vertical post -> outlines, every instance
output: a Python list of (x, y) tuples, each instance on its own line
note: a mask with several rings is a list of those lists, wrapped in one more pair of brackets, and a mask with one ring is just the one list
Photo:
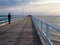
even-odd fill
[(4, 17), (4, 23), (6, 23), (6, 17)]
[(38, 20), (36, 20), (37, 24), (38, 27)]
[(3, 24), (5, 22), (4, 18), (3, 16), (2, 20)]
[(42, 24), (43, 22), (41, 20), (41, 31), (42, 29)]
[(4, 20), (5, 20), (5, 24), (6, 22), (6, 16)]
[(46, 24), (46, 37), (48, 37), (44, 39), (46, 39), (46, 45), (49, 45), (47, 38), (49, 38), (49, 26), (50, 25)]
[(5, 20), (7, 23), (8, 20), (6, 16)]
[(22, 17), (23, 15), (23, 6), (22, 8)]
[(37, 21), (37, 26), (40, 27), (40, 23), (38, 19), (35, 20), (37, 20), (36, 23)]
[(42, 31), (43, 22), (41, 21), (39, 25), (40, 25), (41, 29), (40, 30), (41, 36), (43, 36)]

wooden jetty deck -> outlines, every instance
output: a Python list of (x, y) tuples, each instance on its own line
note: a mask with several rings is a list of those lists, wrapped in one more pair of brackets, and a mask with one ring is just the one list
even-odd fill
[(3, 26), (0, 27), (0, 45), (42, 45), (41, 41), (40, 40), (36, 30), (33, 24), (32, 20), (30, 16), (28, 16), (22, 19), (18, 19), (17, 21), (10, 23), (12, 24), (7, 24)]

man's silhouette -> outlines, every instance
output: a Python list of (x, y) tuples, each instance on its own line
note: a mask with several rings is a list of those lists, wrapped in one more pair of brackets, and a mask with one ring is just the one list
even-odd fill
[(9, 12), (8, 17), (8, 21), (10, 25), (11, 22), (11, 14)]

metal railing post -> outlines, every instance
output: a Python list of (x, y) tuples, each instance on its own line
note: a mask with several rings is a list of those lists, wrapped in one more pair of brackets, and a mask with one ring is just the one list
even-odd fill
[(41, 29), (42, 31), (43, 22), (41, 20)]
[(43, 36), (42, 32), (43, 22), (41, 20), (41, 26), (40, 24), (41, 27), (41, 31), (40, 29), (41, 33), (41, 36)]
[(4, 20), (5, 22), (6, 24), (6, 16)]
[(4, 23), (4, 18), (2, 18), (2, 22)]
[[(49, 26), (50, 25), (46, 24), (46, 37), (49, 38)], [(49, 44), (47, 40), (46, 38), (46, 45), (50, 45)]]
[[(48, 23), (44, 22), (45, 21), (38, 20), (34, 17), (32, 17), (33, 19), (33, 21), (36, 27), (37, 26), (39, 29), (39, 33), (41, 34), (39, 34), (42, 39), (43, 37), (46, 42), (46, 45), (53, 45), (53, 44), (49, 38), (49, 27), (51, 27)], [(46, 24), (46, 30), (45, 28), (46, 32), (43, 31), (43, 25)], [(54, 27), (52, 27), (52, 28), (53, 28)]]

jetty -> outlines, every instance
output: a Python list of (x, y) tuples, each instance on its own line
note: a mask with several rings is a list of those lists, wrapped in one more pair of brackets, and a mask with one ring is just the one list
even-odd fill
[[(60, 38), (57, 34), (58, 32), (60, 35), (60, 27), (58, 27), (52, 24), (48, 23), (45, 21), (41, 20), (36, 17), (30, 15), (28, 16), (27, 16), (20, 18), (16, 19), (18, 20), (11, 21), (11, 24), (9, 24), (7, 23), (2, 25), (2, 27), (0, 24), (0, 45), (60, 45), (60, 39), (59, 41)], [(52, 31), (51, 32), (51, 30), (52, 30)], [(54, 32), (54, 33), (53, 34), (53, 32)], [(55, 34), (55, 33), (56, 33), (56, 34)]]
[(12, 24), (7, 24), (3, 26), (0, 26), (0, 45), (42, 45), (42, 43), (37, 32), (37, 30), (34, 25), (32, 19), (32, 17), (30, 16), (26, 16), (25, 18), (19, 19), (11, 23)]

